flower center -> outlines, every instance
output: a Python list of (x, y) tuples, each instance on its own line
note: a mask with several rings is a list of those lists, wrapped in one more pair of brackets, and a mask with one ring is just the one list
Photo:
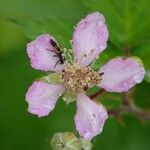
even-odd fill
[(88, 67), (82, 66), (76, 63), (72, 63), (74, 64), (65, 64), (65, 66), (62, 72), (63, 83), (66, 89), (71, 91), (78, 92), (82, 92), (87, 90), (88, 88), (98, 84), (101, 80), (101, 75), (93, 70), (92, 68)]

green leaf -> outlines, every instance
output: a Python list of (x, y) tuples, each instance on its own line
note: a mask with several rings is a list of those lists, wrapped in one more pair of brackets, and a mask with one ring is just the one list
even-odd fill
[(127, 47), (132, 48), (133, 46), (141, 41), (146, 38), (148, 38), (148, 35), (150, 31), (149, 25), (150, 21), (149, 19), (150, 7), (149, 0), (119, 0), (121, 1), (115, 0), (83, 0), (85, 5), (89, 8), (90, 11), (98, 11), (104, 14), (104, 15), (106, 19), (106, 24), (108, 25), (110, 34), (110, 41), (115, 44), (118, 48)]

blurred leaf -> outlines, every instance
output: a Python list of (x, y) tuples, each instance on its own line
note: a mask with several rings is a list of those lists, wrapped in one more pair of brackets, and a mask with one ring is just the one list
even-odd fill
[(145, 81), (140, 84), (138, 85), (137, 86), (135, 89), (134, 99), (137, 106), (147, 109), (149, 109), (150, 107), (150, 98), (149, 94), (150, 88), (150, 83), (149, 83)]
[[(39, 35), (40, 34), (45, 33), (49, 33), (56, 38), (63, 47), (69, 47), (69, 41), (70, 41), (72, 37), (73, 27), (75, 23), (76, 20), (77, 22), (86, 11), (87, 11), (84, 6), (80, 0), (73, 1), (67, 0), (43, 0), (45, 1), (37, 0), (15, 0), (11, 1), (5, 0), (1, 0), (0, 11), (0, 16), (1, 18), (6, 19), (16, 24), (19, 28), (28, 38), (33, 39)], [(15, 8), (14, 6), (15, 3)]]
[(121, 95), (119, 95), (116, 93), (109, 93), (102, 95), (100, 98), (100, 102), (108, 109), (117, 108), (122, 104), (122, 100)]
[(116, 119), (112, 118), (109, 118), (106, 122), (103, 131), (100, 135), (97, 136), (94, 143), (93, 142), (94, 148), (92, 149), (97, 150), (101, 149), (106, 150), (142, 150), (149, 150), (149, 136), (150, 128), (149, 123), (146, 123), (142, 125), (141, 124), (138, 119), (135, 118), (130, 116), (131, 115), (125, 115), (123, 119), (126, 126), (126, 127), (121, 126), (117, 121), (116, 123)]
[(81, 17), (82, 15), (86, 10), (82, 8), (84, 7), (81, 1), (79, 0), (43, 0), (45, 1), (39, 0), (11, 0), (13, 1), (7, 0), (1, 0), (0, 3), (1, 3), (0, 8), (0, 17), (7, 18), (15, 18), (13, 17), (20, 19), (27, 19), (31, 20), (35, 19), (35, 20), (40, 18), (47, 17), (61, 18), (68, 19), (73, 19), (77, 17)]
[(106, 19), (106, 25), (107, 23), (109, 28), (110, 34), (110, 41), (116, 45), (116, 46), (121, 48), (124, 47), (131, 47), (136, 43), (146, 38), (148, 38), (148, 35), (150, 30), (149, 26), (150, 20), (149, 18), (150, 8), (149, 0), (119, 0), (121, 1), (115, 0), (88, 0), (83, 0), (85, 5), (89, 8), (90, 11), (99, 11), (105, 15)]
[(142, 59), (144, 66), (146, 70), (146, 74), (145, 79), (146, 81), (150, 82), (150, 40), (146, 41), (145, 41), (141, 44), (134, 50), (133, 54), (140, 57)]
[(74, 0), (47, 0), (43, 1), (39, 0), (25, 0), (27, 1), (21, 0), (14, 0), (13, 3), (16, 3), (15, 7), (14, 8), (12, 3), (12, 6), (10, 1), (8, 6), (8, 0), (6, 0), (1, 2), (3, 6), (0, 6), (0, 11), (3, 18), (5, 18), (14, 23), (23, 31), (28, 38), (33, 39), (39, 35), (40, 34), (45, 33), (49, 33), (57, 39), (65, 48), (67, 44), (68, 45), (72, 37), (73, 27), (75, 24), (87, 11), (85, 7), (80, 0), (72, 1)]
[(21, 47), (19, 46), (23, 43), (21, 42), (25, 42), (25, 40), (22, 33), (13, 25), (9, 22), (5, 20), (0, 19), (0, 55), (1, 57), (5, 57), (10, 54), (15, 50), (16, 50), (16, 46)]
[(69, 45), (69, 42), (71, 39), (72, 34), (73, 30), (73, 22), (69, 20), (65, 19), (58, 19), (42, 18), (44, 19), (34, 20), (28, 20), (24, 21), (24, 20), (11, 19), (11, 22), (15, 23), (20, 29), (29, 39), (33, 39), (37, 37), (37, 36), (41, 34), (48, 33), (52, 35), (52, 36), (56, 38), (56, 39), (62, 46), (66, 47), (66, 45)]

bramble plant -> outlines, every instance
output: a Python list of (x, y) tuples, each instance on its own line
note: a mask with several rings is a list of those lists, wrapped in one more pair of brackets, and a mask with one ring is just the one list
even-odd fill
[[(136, 115), (137, 117), (149, 119), (149, 112), (146, 112), (135, 106), (132, 100), (132, 93), (135, 85), (142, 82), (146, 72), (140, 58), (130, 55), (130, 50), (126, 48), (124, 56), (119, 56), (112, 59), (101, 67), (97, 72), (92, 68), (92, 64), (97, 59), (107, 46), (108, 37), (109, 35), (104, 16), (98, 12), (95, 12), (88, 15), (77, 24), (73, 33), (72, 43), (72, 51), (66, 49), (62, 50), (60, 49), (57, 41), (50, 35), (46, 33), (39, 36), (33, 41), (27, 45), (27, 52), (31, 62), (31, 66), (34, 68), (48, 73), (48, 75), (40, 78), (35, 81), (28, 90), (26, 96), (26, 100), (29, 106), (28, 111), (33, 114), (38, 115), (38, 117), (42, 117), (48, 115), (54, 108), (59, 97), (62, 96), (64, 101), (68, 104), (76, 100), (77, 110), (74, 118), (76, 129), (79, 134), (79, 138), (69, 132), (57, 133), (53, 136), (51, 143), (53, 150), (61, 149), (72, 150), (72, 149), (87, 150), (93, 148), (90, 142), (94, 137), (102, 132), (104, 124), (110, 114), (118, 117), (125, 112), (130, 112)], [(112, 92), (123, 93), (123, 102), (121, 107), (114, 109), (108, 109), (98, 100), (102, 93)], [(87, 90), (95, 86), (99, 87), (99, 91), (90, 95), (88, 94)], [(64, 61), (61, 60), (65, 57)], [(54, 43), (50, 42), (54, 40)]]

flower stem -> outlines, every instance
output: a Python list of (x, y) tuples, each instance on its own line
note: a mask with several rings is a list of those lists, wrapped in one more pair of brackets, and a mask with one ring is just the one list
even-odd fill
[(101, 89), (95, 93), (94, 94), (89, 96), (91, 98), (89, 99), (94, 99), (98, 97), (107, 91), (103, 90), (105, 89)]
[(125, 55), (126, 57), (130, 57), (131, 56), (131, 52), (129, 47), (125, 47), (124, 49)]
[(133, 114), (137, 117), (141, 119), (150, 120), (150, 109), (144, 110), (143, 110), (135, 105), (133, 102), (132, 105), (131, 105), (127, 107), (128, 106), (123, 106), (116, 109), (112, 109), (108, 110), (108, 114), (118, 117), (116, 116), (120, 116), (124, 114), (124, 113), (128, 113), (128, 112)]
[(135, 104), (132, 98), (133, 96), (134, 88), (133, 88), (127, 92), (123, 93), (122, 96), (122, 104), (119, 108), (115, 109), (109, 109), (108, 112), (110, 115), (113, 115), (117, 117), (120, 116), (125, 113), (129, 113), (128, 112), (133, 114), (137, 117), (141, 119), (150, 120), (150, 109), (144, 110), (135, 105)]

